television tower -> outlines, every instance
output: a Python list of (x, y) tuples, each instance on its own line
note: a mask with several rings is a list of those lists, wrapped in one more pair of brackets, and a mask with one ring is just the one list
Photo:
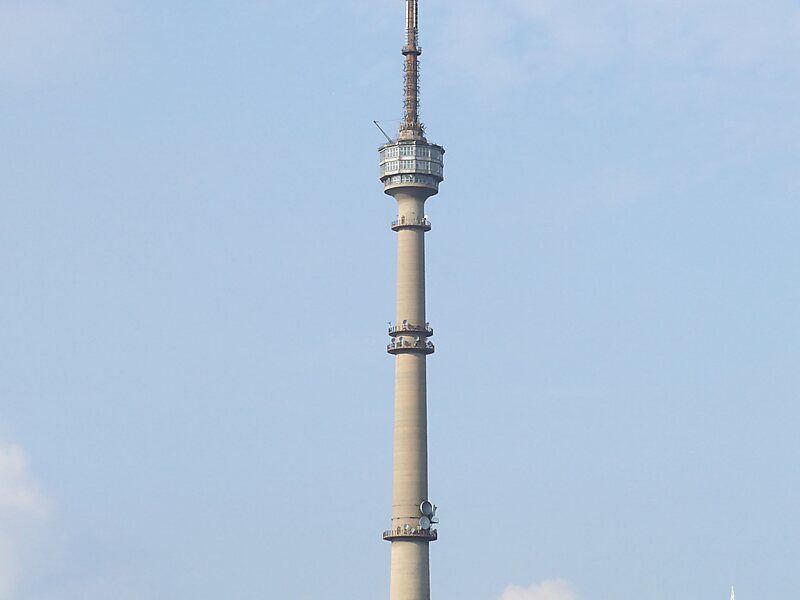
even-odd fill
[(390, 342), (387, 349), (395, 358), (393, 481), (391, 527), (382, 536), (391, 543), (390, 600), (430, 600), (429, 544), (439, 537), (434, 527), (436, 508), (428, 498), (426, 375), (426, 359), (435, 349), (430, 339), (434, 331), (425, 316), (425, 263), (424, 234), (432, 229), (425, 212), (425, 201), (437, 193), (439, 184), (443, 179), (443, 147), (426, 141), (424, 125), (419, 120), (419, 58), (422, 52), (418, 42), (418, 0), (406, 0), (406, 43), (402, 50), (405, 62), (404, 99), (404, 115), (397, 138), (380, 147), (380, 177), (386, 193), (397, 201), (397, 216), (391, 227), (398, 234), (396, 320), (389, 328)]

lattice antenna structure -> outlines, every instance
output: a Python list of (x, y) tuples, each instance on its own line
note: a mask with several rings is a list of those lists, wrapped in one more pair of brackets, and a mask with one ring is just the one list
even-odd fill
[(422, 50), (418, 43), (418, 0), (407, 0), (406, 29), (406, 44), (401, 51), (405, 58), (404, 79), (404, 118), (400, 128), (400, 139), (415, 139), (424, 140), (424, 126), (419, 120), (419, 60)]

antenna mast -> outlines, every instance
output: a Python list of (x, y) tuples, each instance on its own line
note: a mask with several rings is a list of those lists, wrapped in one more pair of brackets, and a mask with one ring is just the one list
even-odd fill
[(400, 127), (400, 139), (411, 139), (424, 140), (424, 126), (419, 120), (419, 57), (423, 51), (418, 44), (418, 0), (407, 0), (407, 15), (406, 22), (407, 38), (402, 53), (405, 57), (405, 96), (404, 100), (405, 108), (404, 119)]

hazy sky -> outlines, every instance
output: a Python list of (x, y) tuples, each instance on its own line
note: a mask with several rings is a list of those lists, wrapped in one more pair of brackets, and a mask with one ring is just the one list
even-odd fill
[[(388, 597), (389, 545), (380, 539), (390, 517), (392, 358), (385, 354), (386, 325), (394, 313), (394, 206), (377, 179), (378, 118), (391, 130), (401, 115), (403, 1), (395, 0), (288, 1), (0, 0), (0, 600), (264, 600), (371, 600)], [(446, 182), (428, 205), (428, 312), (438, 350), (429, 360), (431, 498), (439, 505), (440, 539), (432, 548), (432, 597), (440, 600), (726, 600), (732, 583), (740, 600), (791, 599), (800, 587), (800, 407), (800, 251), (800, 6), (796, 0), (421, 0), (423, 114), (431, 140), (446, 146)]]

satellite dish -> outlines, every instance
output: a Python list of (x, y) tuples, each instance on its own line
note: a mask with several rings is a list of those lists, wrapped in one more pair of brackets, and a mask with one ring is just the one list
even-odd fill
[(420, 505), (420, 512), (426, 517), (430, 518), (434, 514), (435, 510), (433, 504), (425, 499)]
[(424, 530), (429, 530), (431, 526), (431, 520), (426, 516), (421, 516), (419, 522), (420, 527)]

